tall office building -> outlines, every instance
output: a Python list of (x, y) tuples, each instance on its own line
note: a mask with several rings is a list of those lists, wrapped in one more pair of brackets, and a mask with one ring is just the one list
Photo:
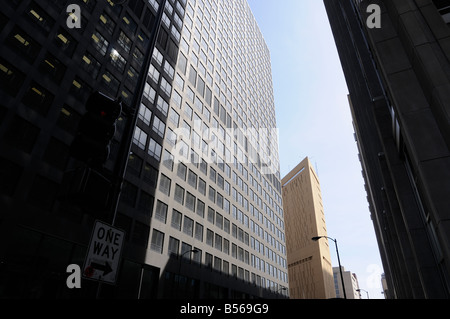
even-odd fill
[(450, 294), (450, 202), (448, 197), (450, 186), (450, 98), (450, 51), (449, 47), (450, 33), (448, 14), (450, 7), (447, 1), (410, 1), (404, 0), (386, 1), (324, 0), (348, 87), (350, 104), (366, 187), (370, 210), (378, 241), (387, 283), (391, 298), (448, 298)]
[(326, 225), (319, 180), (308, 158), (306, 158), (282, 179), (282, 191), (286, 228), (286, 240), (288, 269), (290, 288), (290, 298), (297, 299), (326, 299), (335, 297), (335, 291), (333, 281), (333, 273), (329, 248), (327, 240), (312, 241), (312, 237), (327, 235)]
[[(359, 291), (359, 285), (356, 274), (350, 271), (346, 271), (342, 265), (342, 275), (343, 281), (341, 278), (341, 273), (339, 267), (333, 267), (333, 271), (334, 285), (336, 294), (336, 298), (344, 298), (343, 290), (345, 289), (345, 299), (361, 299), (361, 291)], [(344, 287), (342, 286), (342, 282), (344, 282)]]
[[(246, 1), (188, 0), (69, 1), (33, 0), (1, 1), (0, 26), (0, 199), (2, 208), (0, 214), (0, 297), (91, 298), (237, 298), (252, 297), (275, 298), (288, 293), (287, 268), (275, 117), (269, 50)], [(103, 166), (87, 169), (85, 163), (74, 158), (70, 148), (89, 96), (97, 90), (114, 99), (122, 98), (122, 109), (112, 143), (109, 158)], [(83, 278), (80, 290), (66, 287), (67, 265), (72, 264), (83, 265), (95, 220), (102, 220), (126, 232), (115, 286)], [(119, 202), (115, 206), (119, 185), (123, 185)], [(126, 168), (122, 182), (122, 167)]]

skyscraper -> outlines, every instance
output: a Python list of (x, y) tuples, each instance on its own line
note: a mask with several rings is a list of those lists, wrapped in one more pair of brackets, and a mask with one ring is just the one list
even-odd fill
[(294, 299), (326, 299), (336, 297), (333, 280), (333, 272), (328, 241), (324, 240), (313, 242), (312, 237), (327, 235), (326, 225), (319, 180), (308, 158), (306, 158), (282, 179), (282, 191), (286, 228), (286, 239), (288, 270), (290, 286), (290, 297)]
[(448, 25), (448, 1), (382, 1), (324, 0), (349, 90), (349, 99), (366, 187), (370, 210), (379, 246), (390, 296), (394, 298), (448, 298), (450, 294), (450, 233), (449, 229), (450, 203), (448, 197), (450, 186), (450, 127), (449, 123), (450, 53), (448, 42), (450, 38), (450, 29)]
[[(270, 54), (246, 1), (135, 0), (123, 1), (72, 1), (29, 0), (25, 1), (3, 1), (0, 22), (1, 105), (0, 110), (0, 201), (3, 208), (0, 214), (1, 242), (0, 248), (2, 297), (57, 297), (152, 298), (164, 297), (219, 298), (267, 297), (273, 298), (287, 293), (288, 281), (274, 104), (272, 89)], [(96, 90), (114, 99), (121, 98), (122, 106), (108, 159), (102, 167), (93, 169), (73, 157), (70, 149), (88, 98)], [(81, 289), (68, 289), (66, 268), (70, 263), (82, 266), (95, 220), (108, 222), (126, 233), (116, 285), (101, 284), (83, 278)], [(118, 173), (125, 162), (126, 168), (123, 181)], [(127, 147), (127, 135), (131, 139), (130, 153)], [(116, 203), (120, 185), (120, 201)]]

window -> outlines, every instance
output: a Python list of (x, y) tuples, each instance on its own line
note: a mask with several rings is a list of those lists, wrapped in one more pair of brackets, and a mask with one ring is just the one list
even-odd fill
[(116, 26), (115, 22), (111, 19), (111, 17), (104, 12), (100, 15), (99, 19), (101, 23), (100, 23), (110, 35), (112, 35), (115, 27)]
[(166, 150), (164, 150), (163, 157), (163, 163), (168, 169), (172, 171), (173, 170), (174, 162), (174, 158), (172, 154)]
[(54, 99), (54, 95), (40, 85), (33, 81), (24, 96), (22, 102), (29, 107), (33, 109), (42, 115), (46, 115)]
[(139, 119), (141, 119), (145, 124), (150, 125), (151, 118), (152, 114), (151, 110), (148, 108), (143, 104), (141, 104), (139, 112)]
[(18, 71), (14, 66), (0, 58), (0, 89), (14, 97), (15, 97), (23, 83), (25, 76), (22, 72)]
[(194, 223), (195, 222), (191, 219), (185, 216), (184, 217), (183, 232), (188, 235), (192, 237), (193, 237)]
[(197, 175), (191, 170), (189, 170), (188, 177), (188, 184), (194, 189), (198, 188), (197, 187)]
[(201, 224), (197, 223), (196, 222), (195, 229), (195, 239), (196, 239), (202, 242), (203, 240), (203, 226)]
[(154, 167), (147, 163), (145, 163), (143, 173), (143, 180), (149, 185), (156, 188), (158, 175), (158, 170), (154, 168)]
[(128, 171), (132, 174), (139, 177), (141, 172), (143, 161), (142, 159), (133, 153), (130, 153), (128, 161)]
[(113, 67), (121, 73), (123, 73), (125, 69), (126, 64), (126, 60), (125, 59), (117, 50), (113, 48), (111, 51), (110, 56), (110, 62)]
[(159, 186), (159, 189), (160, 191), (168, 196), (170, 196), (170, 194), (171, 180), (166, 176), (162, 174), (161, 174)]
[(213, 224), (214, 224), (215, 218), (215, 213), (214, 209), (213, 209), (210, 207), (208, 207), (208, 211), (207, 218), (208, 222), (209, 222)]
[(171, 79), (173, 79), (174, 75), (174, 69), (166, 59), (164, 66), (164, 70)]
[(158, 200), (157, 203), (155, 211), (155, 218), (163, 222), (164, 223), (166, 223), (167, 218), (167, 214), (168, 206), (164, 203)]
[(197, 215), (198, 215), (203, 218), (204, 218), (205, 204), (201, 200), (197, 199), (197, 207), (196, 211)]
[(130, 31), (133, 35), (136, 31), (137, 27), (137, 23), (127, 14), (125, 14), (125, 16), (123, 18), (124, 25), (128, 31)]
[(151, 63), (148, 74), (153, 81), (157, 84), (158, 84), (160, 75), (160, 72), (155, 68), (156, 67), (152, 64)]
[(148, 154), (153, 157), (158, 161), (160, 161), (162, 149), (161, 145), (160, 145), (152, 138), (151, 138), (149, 143)]
[(153, 209), (154, 199), (154, 197), (146, 192), (142, 190), (141, 190), (139, 199), (138, 204), (138, 210), (146, 215), (151, 216), (151, 213)]
[(153, 131), (155, 131), (159, 136), (163, 138), (164, 137), (165, 129), (165, 123), (156, 116), (155, 115), (153, 122)]
[(144, 93), (143, 94), (147, 99), (148, 100), (152, 103), (154, 103), (156, 95), (156, 91), (146, 82), (144, 89)]
[(189, 75), (189, 80), (194, 86), (195, 87), (196, 85), (197, 73), (193, 66), (191, 64), (191, 67)]
[(160, 65), (161, 65), (163, 60), (163, 56), (157, 48), (155, 48), (153, 52), (153, 56), (152, 56), (155, 61)]
[(186, 165), (185, 165), (181, 163), (179, 163), (178, 166), (177, 173), (178, 177), (180, 177), (184, 182), (186, 179), (186, 173), (187, 169)]
[(143, 130), (136, 126), (134, 134), (134, 138), (133, 141), (140, 149), (145, 150), (146, 145), (147, 141), (147, 132), (146, 134)]
[(62, 28), (60, 28), (56, 34), (54, 39), (53, 42), (60, 50), (70, 57), (72, 57), (73, 53), (75, 50), (77, 44), (75, 40)]
[(132, 41), (127, 37), (123, 31), (121, 31), (118, 38), (117, 42), (119, 45), (125, 52), (130, 53), (130, 50), (132, 45)]
[(175, 146), (177, 141), (177, 135), (169, 126), (167, 129), (166, 140), (171, 144), (169, 145)]
[(32, 2), (29, 7), (29, 9), (27, 13), (28, 18), (45, 31), (47, 35), (50, 31), (54, 23), (54, 20), (40, 7), (36, 4), (37, 3)]
[(211, 200), (214, 204), (215, 202), (216, 193), (215, 189), (210, 186), (209, 189), (209, 200)]
[(158, 96), (157, 107), (157, 109), (161, 111), (161, 113), (165, 116), (167, 116), (168, 112), (169, 104), (160, 96)]
[(206, 183), (203, 179), (199, 178), (198, 186), (198, 190), (202, 195), (206, 195)]
[(43, 73), (49, 75), (51, 79), (58, 83), (61, 81), (65, 73), (66, 69), (66, 68), (62, 62), (57, 59), (52, 55), (48, 52), (42, 61), (39, 66), (39, 70)]
[(174, 197), (176, 201), (183, 205), (184, 203), (184, 192), (185, 192), (184, 188), (183, 188), (177, 184), (176, 185), (175, 189), (175, 193)]
[(196, 199), (191, 193), (187, 192), (186, 193), (186, 207), (192, 211), (195, 212), (195, 203)]
[(173, 124), (174, 123), (178, 128), (179, 123), (179, 119), (180, 117), (178, 113), (172, 108), (171, 108), (169, 116), (169, 118)]
[(161, 87), (162, 91), (166, 93), (169, 98), (171, 95), (172, 88), (171, 86), (163, 76), (161, 82)]
[(173, 208), (172, 215), (171, 226), (176, 229), (179, 230), (181, 230), (181, 224), (182, 214), (176, 210), (174, 209)]
[(161, 254), (162, 254), (163, 249), (164, 237), (164, 233), (161, 232), (155, 229), (153, 229), (152, 237), (151, 242), (151, 249)]
[(223, 241), (223, 252), (228, 255), (229, 255), (229, 242), (230, 244), (229, 240), (228, 240), (224, 238)]
[(108, 49), (109, 43), (102, 35), (98, 30), (95, 30), (91, 37), (93, 41), (93, 45), (96, 50), (102, 55), (105, 56), (106, 53)]
[(212, 231), (209, 229), (207, 229), (206, 242), (206, 244), (212, 247), (213, 247), (214, 235), (213, 231)]
[(217, 250), (222, 251), (222, 237), (220, 235), (216, 234), (215, 235), (215, 239), (214, 241), (215, 245), (214, 245)]
[(135, 48), (132, 55), (133, 59), (133, 62), (134, 60), (137, 64), (139, 68), (141, 67), (144, 60), (144, 55), (136, 46)]
[(169, 238), (169, 243), (168, 252), (169, 256), (172, 255), (173, 255), (177, 256), (179, 251), (179, 240), (172, 237)]

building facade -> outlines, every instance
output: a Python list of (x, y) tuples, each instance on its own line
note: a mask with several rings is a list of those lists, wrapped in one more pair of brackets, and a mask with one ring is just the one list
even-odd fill
[(335, 297), (330, 251), (327, 240), (314, 241), (310, 238), (317, 236), (326, 236), (327, 232), (319, 180), (308, 158), (306, 158), (282, 179), (282, 191), (286, 228), (286, 239), (288, 270), (290, 287), (290, 299), (326, 299)]
[[(0, 17), (0, 64), (1, 74), (0, 141), (1, 261), (0, 284), (2, 297), (55, 298), (274, 298), (287, 294), (288, 280), (277, 139), (269, 51), (246, 1), (184, 0), (75, 1), (17, 0), (3, 2)], [(95, 90), (122, 101), (122, 112), (118, 121), (108, 160), (101, 168), (93, 170), (71, 156), (70, 148), (88, 97)], [(82, 278), (81, 289), (67, 289), (67, 265), (76, 264), (82, 267), (95, 219), (107, 222), (126, 232), (117, 282), (113, 286)], [(124, 153), (126, 166), (123, 183), (119, 173)], [(132, 132), (129, 153), (127, 146), (127, 133)], [(74, 201), (74, 190), (85, 197)], [(81, 12), (70, 15), (74, 3)], [(97, 200), (98, 208), (85, 204)]]
[(450, 104), (448, 96), (450, 85), (450, 29), (448, 25), (448, 1), (407, 1), (382, 1), (324, 0), (349, 90), (349, 99), (366, 187), (370, 211), (378, 241), (390, 298), (448, 298), (450, 294), (450, 241), (448, 188), (450, 190)]
[(346, 287), (342, 287), (341, 273), (340, 272), (339, 267), (333, 267), (333, 271), (334, 285), (336, 294), (336, 298), (344, 298), (344, 294), (343, 292), (345, 288), (345, 299), (361, 299), (361, 293), (359, 290), (359, 285), (356, 274), (349, 271), (345, 271), (345, 269), (342, 265), (342, 273), (343, 281), (345, 286)]

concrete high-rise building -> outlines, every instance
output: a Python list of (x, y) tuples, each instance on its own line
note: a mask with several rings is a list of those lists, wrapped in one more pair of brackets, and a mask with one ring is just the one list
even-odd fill
[[(289, 293), (275, 114), (269, 51), (246, 0), (162, 0), (94, 1), (26, 0), (1, 2), (0, 25), (0, 291), (1, 297), (88, 298), (186, 298), (276, 298)], [(93, 171), (85, 170), (86, 165), (71, 156), (70, 148), (90, 94), (98, 90), (113, 98), (121, 98), (123, 105), (107, 163)], [(81, 290), (66, 287), (67, 265), (72, 264), (83, 265), (95, 220), (102, 220), (126, 232), (116, 284), (111, 286), (82, 278)], [(121, 182), (120, 169), (124, 153), (127, 160), (120, 200), (115, 210), (116, 193), (109, 190), (117, 190)], [(71, 180), (79, 172), (90, 172), (88, 183)], [(86, 199), (97, 200), (98, 209), (86, 204)], [(75, 202), (74, 193), (84, 196)], [(132, 144), (127, 152), (127, 135)]]
[(344, 282), (345, 290), (345, 299), (361, 299), (361, 293), (357, 290), (359, 290), (359, 285), (356, 274), (350, 271), (346, 271), (344, 267), (341, 265), (342, 270), (342, 274), (343, 280), (341, 280), (341, 273), (339, 267), (333, 267), (333, 271), (334, 285), (336, 294), (336, 298), (344, 298), (344, 287), (342, 287), (342, 281)]
[(320, 299), (335, 298), (333, 279), (333, 273), (329, 248), (327, 240), (312, 241), (312, 237), (327, 235), (324, 211), (321, 195), (319, 179), (308, 158), (306, 158), (282, 179), (282, 186), (283, 206), (285, 217), (286, 241), (288, 269), (290, 288), (290, 297), (294, 299)]
[(389, 293), (392, 298), (448, 298), (450, 294), (450, 178), (450, 51), (449, 2), (436, 0), (415, 1), (411, 0), (386, 1), (346, 0), (324, 0), (325, 5), (341, 61), (349, 92), (349, 99), (371, 215), (374, 224)]

